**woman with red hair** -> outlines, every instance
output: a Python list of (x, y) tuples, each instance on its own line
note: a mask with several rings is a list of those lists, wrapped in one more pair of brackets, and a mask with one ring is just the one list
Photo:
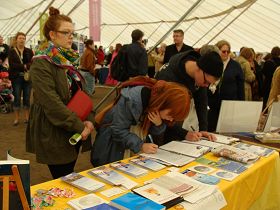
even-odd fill
[(148, 134), (150, 134), (155, 137), (163, 136), (166, 127), (177, 121), (183, 121), (188, 114), (190, 103), (190, 96), (187, 89), (180, 85), (175, 83), (152, 79), (144, 76), (139, 76), (121, 84), (121, 88), (120, 97), (112, 108), (105, 114), (98, 127), (95, 142), (94, 141), (91, 157), (91, 161), (94, 166), (99, 166), (108, 163), (123, 159), (125, 149), (130, 149), (133, 153), (137, 153), (141, 151), (147, 153), (156, 153), (159, 142), (146, 143), (145, 140)]

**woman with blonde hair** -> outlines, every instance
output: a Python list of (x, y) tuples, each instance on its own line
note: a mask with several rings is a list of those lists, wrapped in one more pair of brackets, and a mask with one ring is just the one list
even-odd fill
[(9, 63), (9, 74), (10, 74), (9, 78), (11, 79), (12, 83), (14, 99), (13, 106), (15, 117), (13, 124), (16, 127), (19, 123), (21, 103), (21, 94), (23, 94), (23, 106), (25, 118), (24, 123), (28, 123), (30, 103), (31, 86), (31, 82), (24, 77), (25, 72), (29, 71), (31, 60), (33, 56), (33, 53), (31, 49), (25, 47), (26, 39), (26, 35), (22, 32), (18, 32), (15, 37), (15, 44), (14, 48), (9, 51), (8, 59)]
[[(161, 80), (159, 81), (143, 76), (138, 76), (126, 82), (122, 83), (120, 97), (114, 106), (104, 116), (100, 123), (92, 150), (91, 161), (94, 166), (99, 166), (108, 163), (123, 159), (125, 149), (130, 149), (132, 152), (137, 153), (141, 151), (145, 153), (156, 153), (158, 146), (163, 142), (155, 142), (147, 143), (144, 141), (147, 135), (150, 134), (154, 137), (160, 137), (164, 133), (167, 126), (171, 125), (177, 121), (183, 121), (188, 114), (190, 103), (190, 96), (186, 88), (178, 84)], [(136, 130), (139, 132), (132, 132), (132, 127), (136, 125), (140, 126)]]
[(245, 81), (244, 86), (245, 100), (248, 101), (252, 101), (252, 91), (251, 84), (255, 81), (256, 77), (254, 73), (251, 69), (251, 67), (250, 63), (253, 62), (254, 56), (252, 49), (245, 47), (243, 47), (240, 53), (240, 56), (235, 60), (240, 64), (242, 69), (244, 73), (244, 77)]
[(155, 61), (155, 73), (157, 73), (163, 65), (164, 56), (166, 48), (167, 45), (165, 43), (161, 43), (159, 48), (158, 49), (158, 54), (154, 53), (151, 54)]

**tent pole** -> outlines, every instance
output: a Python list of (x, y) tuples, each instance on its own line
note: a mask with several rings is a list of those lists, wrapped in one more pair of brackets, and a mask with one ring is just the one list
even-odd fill
[(211, 42), (217, 37), (227, 28), (236, 20), (246, 11), (258, 0), (252, 0), (252, 3), (251, 3), (237, 16), (231, 21), (220, 31), (211, 39), (205, 44), (209, 44)]
[(197, 17), (185, 31), (184, 29), (184, 34), (186, 32), (195, 24), (198, 19)]
[[(56, 0), (52, 0), (47, 6), (41, 14), (34, 22), (31, 27), (27, 30), (25, 34), (27, 35), (37, 23), (40, 19), (42, 16), (54, 2)], [(30, 40), (29, 38), (28, 42)]]
[(229, 13), (226, 15), (221, 19), (212, 27), (200, 38), (191, 46), (193, 46), (199, 42), (201, 40), (208, 34), (211, 32), (209, 31), (211, 31), (219, 24), (227, 17), (231, 14)]
[(126, 26), (113, 40), (114, 41), (111, 41), (109, 45), (108, 46), (108, 47), (111, 46), (111, 45), (123, 32), (128, 28), (129, 24), (127, 25)]
[(167, 33), (163, 35), (161, 39), (159, 39), (157, 43), (152, 47), (149, 49), (147, 53), (149, 54), (152, 51), (169, 35), (172, 30), (173, 32), (174, 28), (176, 28), (191, 12), (204, 0), (197, 0), (187, 11), (171, 28), (166, 32)]
[(148, 39), (157, 31), (164, 22), (162, 21), (158, 26), (147, 38)]

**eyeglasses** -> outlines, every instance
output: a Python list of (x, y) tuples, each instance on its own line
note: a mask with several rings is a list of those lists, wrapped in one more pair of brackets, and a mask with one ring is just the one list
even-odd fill
[(229, 54), (231, 52), (228, 50), (227, 50), (220, 51), (224, 54), (227, 54), (225, 53)]
[(64, 31), (55, 31), (62, 34), (65, 36), (66, 36), (70, 37), (72, 35), (73, 37), (75, 33), (74, 32)]
[(207, 80), (206, 81), (205, 73), (206, 72), (202, 71), (203, 72), (204, 82), (205, 84), (210, 85), (212, 83), (210, 82)]

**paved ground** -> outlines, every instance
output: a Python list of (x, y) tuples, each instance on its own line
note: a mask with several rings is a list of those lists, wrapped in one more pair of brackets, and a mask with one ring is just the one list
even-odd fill
[[(12, 125), (14, 118), (13, 113), (4, 114), (0, 113), (0, 159), (5, 161), (6, 157), (6, 151), (11, 149), (13, 156), (20, 159), (26, 159), (30, 160), (31, 180), (31, 185), (32, 185), (47, 181), (52, 179), (51, 175), (46, 165), (41, 164), (37, 163), (35, 159), (35, 155), (25, 152), (25, 133), (26, 125), (22, 123), (24, 122), (21, 120), (19, 125), (15, 127)], [(78, 172), (88, 169), (92, 167), (90, 163), (89, 158), (90, 152), (85, 152), (87, 153), (80, 154), (77, 162), (75, 167), (75, 171)], [(107, 87), (97, 87), (93, 99), (94, 105), (97, 105), (98, 103), (111, 89)], [(112, 100), (114, 94), (107, 100), (108, 101)], [(94, 137), (94, 133), (92, 136)]]

